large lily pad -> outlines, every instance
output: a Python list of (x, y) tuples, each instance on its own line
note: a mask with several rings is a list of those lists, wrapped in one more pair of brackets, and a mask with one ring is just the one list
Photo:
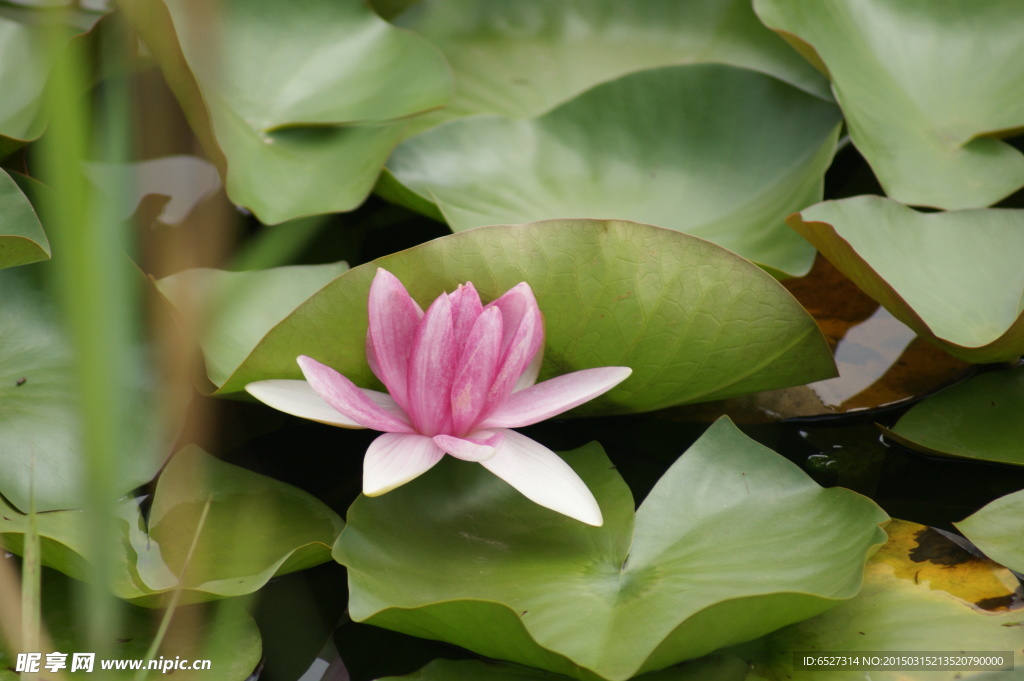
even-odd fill
[(888, 195), (904, 203), (954, 209), (988, 206), (1024, 186), (1024, 154), (996, 137), (1024, 128), (1024, 100), (1017, 94), (1024, 89), (1024, 15), (1017, 0), (995, 0), (979, 4), (955, 0), (913, 0), (894, 3), (887, 0), (755, 0), (754, 8), (766, 25), (796, 40), (812, 59), (826, 67), (855, 145), (866, 158)]
[(447, 640), (485, 655), (587, 679), (600, 678), (622, 680), (752, 638), (816, 614), (858, 593), (865, 559), (886, 537), (878, 525), (888, 519), (871, 501), (845, 489), (821, 489), (793, 464), (745, 436), (726, 419), (716, 423), (673, 465), (634, 514), (631, 493), (599, 448), (593, 444), (564, 456), (593, 491), (604, 512), (605, 526), (593, 529), (520, 500), (511, 488), (479, 466), (446, 464), (380, 499), (359, 498), (350, 509), (347, 526), (335, 546), (335, 557), (349, 569), (351, 617), (423, 637)]
[(577, 220), (488, 227), (443, 237), (353, 269), (337, 277), (273, 328), (218, 392), (237, 392), (253, 380), (302, 377), (294, 358), (303, 353), (331, 366), (367, 388), (378, 385), (366, 362), (367, 301), (370, 284), (378, 266), (394, 272), (420, 304), (429, 304), (438, 294), (471, 280), (484, 299), (494, 299), (521, 281), (531, 284), (545, 318), (546, 344), (541, 379), (583, 368), (602, 366), (630, 366), (634, 371), (629, 380), (576, 413), (640, 412), (688, 402), (697, 402), (807, 382), (834, 375), (833, 360), (815, 323), (777, 281), (752, 264), (711, 243), (667, 229), (618, 221)]
[(6, 171), (0, 170), (0, 269), (50, 259), (50, 246), (34, 208), (16, 183)]
[[(0, 494), (19, 509), (28, 510), (30, 490), (34, 490), (35, 508), (40, 511), (81, 507), (86, 502), (82, 482), (87, 477), (81, 443), (81, 429), (73, 352), (53, 304), (29, 284), (26, 272), (17, 269), (0, 272), (0, 379), (0, 458), (5, 462), (0, 468)], [(134, 452), (116, 471), (113, 486), (119, 493), (126, 493), (154, 477), (170, 451), (159, 419), (154, 418), (156, 397), (145, 375), (144, 361), (131, 363), (139, 375), (120, 377), (125, 390), (131, 391), (134, 410), (124, 418), (125, 440)]]
[(544, 0), (520, 0), (513, 2), (466, 0), (425, 0), (395, 19), (396, 24), (426, 36), (443, 51), (454, 72), (458, 90), (449, 105), (413, 124), (418, 127), (473, 114), (498, 114), (515, 118), (530, 118), (541, 114), (595, 85), (643, 69), (683, 63), (718, 62), (761, 71), (829, 100), (828, 81), (779, 38), (760, 23), (747, 0), (702, 0), (679, 3), (675, 0), (649, 0), (641, 4), (614, 0), (551, 3)]
[(821, 199), (824, 173), (834, 152), (840, 117), (835, 106), (758, 72), (722, 65), (674, 66), (631, 74), (593, 89), (539, 118), (525, 121), (485, 115), (451, 122), (402, 143), (388, 163), (388, 170), (420, 201), (404, 201), (418, 210), (423, 202), (434, 203), (455, 232), (479, 226), (561, 218), (619, 218), (671, 228), (710, 240), (771, 269), (790, 275), (804, 275), (813, 263), (814, 249), (784, 228), (784, 217)]
[(957, 527), (990, 558), (1020, 573), (1024, 573), (1024, 490), (996, 499), (964, 520), (956, 523)]
[[(116, 596), (144, 605), (162, 604), (174, 590), (181, 589), (183, 603), (254, 593), (273, 576), (316, 565), (330, 559), (330, 549), (343, 524), (337, 515), (311, 495), (281, 482), (217, 460), (194, 446), (178, 452), (160, 476), (148, 515), (144, 518), (135, 499), (119, 502), (116, 521), (123, 548), (116, 561), (120, 569), (112, 581)], [(87, 578), (94, 550), (88, 542), (90, 517), (82, 510), (39, 514), (35, 519), (42, 542), (43, 563), (77, 578)], [(27, 518), (0, 501), (0, 538), (10, 550), (20, 552)], [(196, 546), (190, 560), (186, 560), (194, 541)]]
[(349, 210), (359, 205), (370, 191), (390, 151), (400, 139), (408, 116), (443, 105), (451, 95), (451, 78), (441, 53), (420, 36), (393, 28), (358, 0), (319, 0), (298, 6), (286, 0), (235, 0), (212, 7), (168, 0), (145, 0), (125, 7), (162, 67), (195, 128), (220, 159), (230, 199), (249, 208), (266, 223), (276, 223), (304, 215)]
[(901, 321), (958, 358), (977, 363), (1015, 360), (1024, 354), (1024, 267), (1024, 210), (994, 209), (925, 214), (882, 197), (863, 196), (836, 201), (825, 201), (788, 218), (787, 222), (811, 243), (842, 272)]
[(1012, 370), (988, 372), (971, 378), (924, 400), (905, 413), (886, 434), (902, 444), (925, 452), (1020, 465), (1024, 465), (1024, 451), (1020, 445), (1024, 440), (1024, 421), (1020, 418), (1024, 410), (1024, 366)]
[[(110, 681), (127, 681), (139, 678), (139, 671), (129, 669), (104, 669), (104, 662), (154, 659), (162, 666), (163, 660), (187, 662), (209, 660), (208, 669), (188, 669), (179, 664), (179, 669), (153, 670), (147, 678), (152, 679), (171, 672), (175, 681), (202, 681), (213, 676), (224, 681), (246, 681), (261, 660), (262, 649), (259, 629), (251, 616), (237, 603), (220, 603), (216, 607), (190, 606), (176, 610), (155, 658), (147, 658), (162, 616), (140, 607), (129, 606), (122, 608), (120, 621), (112, 639), (97, 648), (90, 632), (81, 624), (85, 616), (71, 580), (48, 571), (43, 576), (42, 614), (52, 649), (33, 651), (42, 653), (40, 668), (45, 667), (48, 653), (64, 653), (65, 673), (72, 668), (75, 654), (90, 652), (95, 655), (91, 672), (80, 670), (67, 676), (52, 676), (43, 668), (43, 678), (76, 678), (92, 676)], [(17, 656), (4, 641), (0, 630), (0, 681), (17, 681), (26, 677), (14, 672)]]
[(157, 288), (184, 314), (199, 314), (206, 321), (200, 338), (209, 378), (216, 385), (223, 385), (270, 330), (305, 300), (347, 269), (346, 262), (332, 264), (283, 267), (260, 271), (232, 272), (203, 268), (188, 270), (163, 278), (156, 283)]
[[(843, 652), (905, 655), (914, 651), (950, 651), (973, 650), (986, 654), (999, 650), (1016, 651), (1015, 668), (1019, 670), (1024, 658), (1019, 628), (1024, 622), (1022, 611), (990, 613), (978, 610), (963, 599), (974, 598), (963, 590), (986, 580), (997, 581), (1002, 570), (987, 561), (967, 555), (972, 567), (964, 573), (964, 564), (950, 565), (951, 559), (960, 560), (967, 553), (940, 537), (947, 545), (935, 547), (933, 562), (922, 557), (927, 548), (919, 539), (932, 531), (925, 527), (896, 519), (887, 527), (889, 542), (868, 561), (862, 593), (820, 615), (753, 641), (671, 668), (637, 677), (637, 681), (848, 681), (865, 678), (865, 671), (822, 668), (794, 671), (795, 652), (834, 654)], [(415, 673), (401, 677), (387, 677), (386, 681), (553, 681), (568, 678), (539, 670), (492, 662), (437, 660)], [(872, 681), (1008, 681), (1019, 678), (1019, 672), (921, 669), (879, 669), (869, 671)]]

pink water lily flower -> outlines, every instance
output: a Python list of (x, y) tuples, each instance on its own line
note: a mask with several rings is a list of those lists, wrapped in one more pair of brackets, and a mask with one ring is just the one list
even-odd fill
[(480, 464), (538, 504), (591, 525), (600, 526), (603, 521), (597, 501), (576, 473), (554, 452), (509, 428), (527, 426), (557, 415), (605, 393), (632, 374), (629, 367), (605, 367), (582, 370), (536, 384), (544, 338), (542, 315), (530, 287), (522, 282), (486, 306), (470, 282), (451, 293), (440, 295), (424, 313), (395, 276), (379, 268), (370, 289), (367, 357), (370, 367), (389, 393), (360, 388), (338, 372), (310, 357), (300, 356), (297, 360), (306, 380), (270, 380), (251, 383), (245, 389), (264, 403), (290, 414), (337, 426), (384, 431), (370, 446), (364, 460), (363, 492), (370, 497), (383, 494), (425, 473), (445, 455)]

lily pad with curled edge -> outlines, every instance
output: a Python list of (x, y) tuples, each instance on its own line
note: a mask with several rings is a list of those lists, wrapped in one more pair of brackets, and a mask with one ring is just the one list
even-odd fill
[(519, 0), (511, 2), (468, 0), (424, 0), (394, 19), (396, 24), (425, 36), (443, 51), (453, 70), (457, 84), (456, 94), (447, 106), (414, 122), (416, 128), (474, 114), (498, 114), (515, 118), (532, 118), (570, 99), (593, 86), (639, 70), (683, 63), (725, 63), (766, 73), (825, 99), (831, 99), (827, 79), (759, 21), (747, 0), (647, 0), (641, 4), (611, 0), (551, 3), (546, 0)]
[(14, 179), (5, 171), (0, 168), (0, 269), (20, 265), (46, 260), (50, 258), (50, 246), (35, 210)]
[(822, 202), (789, 217), (786, 221), (852, 281), (921, 336), (935, 342), (952, 355), (974, 363), (1016, 361), (1024, 352), (1024, 229), (1024, 210), (998, 209), (963, 210), (943, 213), (920, 213), (895, 201), (871, 195)]
[(597, 444), (563, 455), (595, 494), (605, 516), (604, 527), (590, 527), (532, 504), (482, 467), (448, 459), (415, 481), (378, 498), (359, 497), (348, 512), (348, 524), (335, 545), (334, 557), (348, 568), (352, 619), (423, 637), (448, 641), (485, 655), (586, 679), (624, 680), (754, 638), (791, 623), (809, 618), (858, 593), (866, 559), (886, 538), (879, 526), (889, 519), (872, 501), (845, 489), (821, 489), (794, 464), (745, 436), (725, 418), (716, 423), (669, 469), (636, 512), (628, 488)]
[(967, 518), (955, 524), (959, 530), (990, 558), (1020, 573), (1024, 573), (1024, 491), (1019, 491), (1014, 493), (998, 498)]
[(705, 401), (803, 383), (835, 375), (832, 357), (814, 321), (775, 279), (749, 262), (709, 242), (671, 230), (623, 221), (567, 220), (518, 225), (490, 226), (443, 237), (355, 268), (337, 276), (271, 329), (217, 392), (221, 394), (241, 391), (248, 382), (266, 379), (302, 379), (295, 357), (305, 354), (335, 368), (362, 387), (379, 387), (365, 358), (368, 291), (378, 267), (394, 273), (421, 305), (429, 305), (438, 295), (470, 280), (486, 301), (493, 300), (520, 282), (527, 282), (534, 291), (545, 320), (545, 354), (540, 380), (588, 367), (627, 366), (634, 370), (630, 378), (607, 394), (576, 410), (576, 414), (643, 412), (678, 404)]
[(908, 447), (931, 454), (947, 455), (1024, 466), (1024, 419), (1020, 418), (1024, 410), (1024, 366), (1009, 370), (988, 372), (973, 377), (923, 400), (903, 415), (891, 429), (885, 430), (887, 436)]
[(0, 91), (3, 95), (0, 99), (0, 157), (29, 141), (38, 138), (46, 128), (47, 117), (44, 111), (45, 92), (51, 72), (62, 57), (66, 46), (79, 35), (90, 32), (103, 15), (101, 11), (94, 11), (69, 3), (59, 10), (52, 7), (27, 7), (27, 2), (5, 2), (0, 7)]
[(252, 210), (264, 223), (278, 223), (300, 216), (354, 209), (368, 196), (389, 153), (402, 136), (408, 117), (445, 104), (451, 94), (451, 76), (441, 53), (422, 37), (396, 28), (379, 18), (365, 3), (354, 0), (314, 0), (298, 6), (287, 0), (233, 0), (213, 5), (145, 0), (126, 4), (125, 10), (163, 69), (194, 128), (219, 163), (230, 200)]
[(517, 120), (496, 116), (479, 116), (453, 121), (408, 140), (397, 148), (387, 167), (408, 194), (393, 196), (417, 210), (434, 203), (454, 232), (480, 226), (562, 218), (617, 218), (666, 227), (708, 239), (782, 275), (804, 275), (813, 264), (814, 248), (785, 228), (785, 216), (821, 200), (824, 175), (834, 152), (841, 117), (835, 106), (764, 74), (731, 66), (700, 64), (668, 67), (633, 73), (596, 87), (536, 119)]
[(238, 368), (272, 328), (303, 302), (348, 268), (345, 262), (327, 264), (282, 267), (265, 270), (234, 272), (205, 268), (185, 270), (156, 281), (156, 288), (186, 317), (197, 316), (202, 320), (200, 340), (209, 379), (216, 386), (222, 385)]
[[(115, 519), (121, 539), (119, 552), (113, 563), (119, 567), (111, 581), (115, 595), (146, 607), (164, 604), (179, 586), (184, 603), (236, 596), (255, 592), (274, 576), (313, 566), (330, 559), (330, 548), (344, 524), (335, 512), (309, 494), (284, 483), (220, 461), (192, 445), (175, 454), (159, 478), (149, 512), (144, 516), (134, 498), (118, 502)], [(41, 539), (43, 564), (77, 578), (87, 578), (94, 549), (88, 542), (90, 517), (83, 511), (63, 511), (37, 514), (36, 522)], [(11, 508), (0, 497), (0, 544), (20, 554), (27, 517)]]
[(978, 208), (991, 205), (1024, 186), (1024, 153), (997, 138), (1024, 130), (1024, 68), (1024, 15), (1017, 0), (991, 0), (980, 4), (955, 0), (909, 0), (894, 3), (888, 0), (755, 0), (754, 8), (764, 23), (787, 37), (831, 75), (837, 100), (843, 109), (852, 140), (871, 166), (889, 197), (904, 203), (948, 209)]

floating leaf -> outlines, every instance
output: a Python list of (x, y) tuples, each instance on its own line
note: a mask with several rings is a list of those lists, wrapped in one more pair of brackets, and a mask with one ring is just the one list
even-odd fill
[(950, 209), (985, 207), (1024, 187), (1024, 154), (996, 137), (1024, 128), (1024, 99), (1017, 94), (1024, 89), (1024, 18), (1017, 0), (994, 0), (978, 5), (955, 0), (917, 0), (895, 3), (884, 0), (823, 0), (809, 3), (798, 0), (755, 0), (754, 8), (766, 25), (799, 42), (799, 47), (829, 72), (837, 99), (843, 109), (853, 142), (869, 163), (888, 195), (904, 203)]
[(202, 312), (207, 321), (201, 340), (209, 378), (216, 385), (222, 385), (240, 366), (271, 329), (303, 302), (348, 268), (345, 262), (331, 264), (283, 267), (260, 271), (232, 272), (203, 268), (188, 270), (163, 278), (157, 282), (157, 288), (175, 305), (186, 312)]
[[(0, 469), (0, 492), (11, 504), (23, 510), (28, 508), (29, 490), (34, 488), (35, 506), (39, 511), (82, 507), (85, 501), (81, 487), (86, 471), (80, 442), (81, 432), (73, 353), (52, 303), (28, 285), (26, 274), (19, 269), (0, 272), (0, 390), (0, 457), (5, 463)], [(127, 465), (118, 469), (112, 487), (124, 494), (155, 477), (169, 451), (159, 418), (154, 419), (156, 397), (145, 375), (146, 370), (141, 358), (136, 365), (138, 376), (120, 377), (131, 392), (136, 408), (124, 421), (131, 430), (126, 437), (136, 455), (126, 459)]]
[(454, 118), (483, 113), (520, 118), (535, 117), (596, 85), (635, 71), (683, 63), (714, 62), (725, 63), (769, 74), (825, 99), (831, 99), (826, 79), (760, 23), (746, 0), (702, 0), (680, 3), (673, 0), (649, 0), (641, 4), (611, 0), (551, 3), (544, 0), (519, 0), (515, 2), (479, 2), (475, 0), (425, 0), (396, 19), (396, 24), (426, 36), (443, 51), (454, 72), (458, 87), (451, 104), (413, 124), (418, 126), (431, 125)]
[(920, 402), (903, 415), (886, 435), (909, 447), (929, 453), (956, 456), (1024, 466), (1024, 452), (1021, 447), (1024, 437), (1024, 421), (1020, 418), (1024, 410), (1024, 366), (1012, 370), (987, 372), (971, 378)]
[(746, 437), (725, 419), (711, 427), (668, 471), (635, 514), (631, 494), (599, 447), (593, 444), (564, 456), (592, 489), (604, 512), (605, 526), (592, 528), (521, 500), (511, 488), (478, 466), (444, 462), (420, 478), (380, 498), (359, 497), (350, 509), (348, 525), (335, 546), (335, 558), (348, 567), (352, 618), (424, 637), (450, 641), (481, 654), (584, 678), (625, 679), (749, 639), (816, 614), (858, 593), (865, 559), (885, 538), (878, 526), (888, 518), (873, 502), (845, 489), (821, 489), (791, 462)]
[(440, 53), (422, 37), (390, 27), (362, 2), (322, 0), (304, 3), (300, 12), (287, 0), (232, 0), (215, 6), (147, 0), (124, 7), (163, 68), (196, 130), (217, 152), (230, 199), (253, 210), (265, 223), (278, 223), (298, 216), (354, 209), (367, 197), (391, 149), (400, 139), (408, 116), (443, 105), (451, 94), (451, 77)]
[(12, 3), (6, 3), (0, 9), (0, 91), (4, 92), (0, 100), (0, 157), (24, 142), (39, 138), (46, 126), (46, 117), (42, 109), (44, 93), (51, 71), (63, 55), (61, 50), (79, 33), (90, 31), (103, 14), (76, 8), (60, 13), (59, 20), (68, 24), (56, 24), (53, 11), (27, 9)]
[(842, 272), (905, 324), (958, 358), (977, 363), (1015, 360), (1024, 354), (1024, 268), (1019, 267), (1024, 255), (1024, 210), (994, 209), (925, 214), (881, 197), (863, 196), (836, 201), (825, 201), (790, 217), (787, 221)]
[(705, 238), (769, 268), (789, 275), (804, 275), (812, 265), (815, 251), (803, 240), (785, 229), (784, 217), (821, 199), (824, 173), (833, 155), (840, 118), (835, 106), (760, 73), (718, 64), (669, 67), (632, 74), (599, 86), (539, 118), (525, 121), (485, 115), (452, 122), (402, 143), (388, 163), (390, 173), (423, 201), (435, 203), (455, 232), (483, 225), (517, 223), (557, 218), (618, 218), (666, 227)]
[(336, 278), (272, 329), (218, 392), (231, 394), (255, 379), (302, 378), (295, 360), (302, 353), (337, 369), (361, 386), (378, 386), (366, 362), (367, 295), (378, 266), (393, 272), (421, 304), (429, 303), (443, 291), (450, 291), (470, 280), (485, 300), (492, 300), (521, 281), (531, 284), (545, 318), (546, 344), (541, 380), (579, 369), (602, 366), (629, 366), (634, 375), (614, 390), (578, 409), (576, 413), (641, 412), (687, 402), (703, 401), (806, 382), (833, 375), (832, 358), (814, 322), (777, 281), (748, 262), (708, 242), (670, 230), (619, 221), (576, 220), (488, 227), (443, 237), (353, 269)]
[[(217, 460), (194, 446), (175, 454), (160, 477), (148, 515), (144, 520), (136, 501), (128, 498), (117, 506), (118, 525), (122, 538), (122, 552), (116, 559), (122, 570), (114, 578), (114, 592), (120, 597), (144, 605), (160, 604), (173, 589), (182, 587), (184, 603), (256, 592), (273, 576), (319, 564), (330, 558), (330, 548), (343, 524), (337, 515), (314, 497), (287, 484)], [(81, 579), (89, 575), (87, 564), (93, 554), (86, 529), (89, 519), (84, 510), (38, 514), (36, 521), (43, 544), (44, 564)], [(10, 550), (20, 552), (27, 517), (9, 508), (0, 498), (0, 536)], [(197, 534), (195, 553), (186, 567), (186, 556)]]
[(1020, 573), (1024, 573), (1024, 490), (996, 499), (966, 519), (955, 525), (990, 558)]
[[(148, 674), (151, 679), (171, 672), (175, 681), (202, 681), (213, 676), (224, 681), (247, 681), (260, 662), (262, 650), (260, 633), (252, 617), (236, 603), (224, 602), (215, 607), (189, 606), (176, 610), (154, 660), (159, 666)], [(51, 676), (43, 669), (44, 678), (75, 678), (93, 676), (104, 680), (127, 681), (139, 678), (139, 670), (104, 668), (103, 661), (129, 663), (139, 659), (148, 663), (149, 648), (156, 634), (162, 613), (128, 605), (121, 610), (117, 629), (109, 643), (96, 650), (90, 633), (79, 625), (85, 616), (71, 580), (46, 570), (43, 579), (42, 613), (53, 650), (42, 650), (41, 667), (45, 666), (48, 653), (63, 653), (67, 671), (72, 669), (74, 653), (91, 653), (95, 655), (91, 672), (80, 671), (68, 676)], [(24, 676), (14, 673), (16, 657), (0, 636), (0, 681), (17, 681)], [(187, 669), (182, 664), (208, 660), (208, 669)], [(179, 662), (177, 670), (169, 665)], [(164, 660), (169, 664), (163, 669)]]
[(0, 170), (0, 269), (50, 259), (50, 247), (35, 210), (17, 184), (6, 171)]

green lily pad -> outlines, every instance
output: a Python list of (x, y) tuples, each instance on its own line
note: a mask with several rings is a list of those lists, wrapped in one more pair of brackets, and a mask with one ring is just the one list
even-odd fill
[[(122, 569), (112, 582), (116, 596), (143, 605), (163, 604), (175, 589), (181, 588), (183, 603), (254, 593), (274, 576), (316, 565), (330, 559), (330, 548), (343, 525), (339, 517), (319, 500), (289, 485), (218, 460), (194, 446), (181, 451), (173, 457), (159, 478), (148, 518), (144, 519), (135, 499), (119, 502), (116, 521), (122, 538), (122, 551), (116, 560)], [(38, 514), (36, 522), (42, 542), (43, 563), (76, 578), (86, 578), (93, 549), (88, 542), (88, 515), (81, 510)], [(27, 517), (10, 508), (0, 498), (0, 537), (9, 550), (20, 552)], [(190, 561), (185, 561), (194, 540), (197, 544)]]
[[(85, 461), (82, 453), (79, 408), (73, 353), (53, 303), (31, 286), (24, 268), (0, 271), (0, 288), (4, 293), (0, 304), (0, 457), (5, 462), (0, 468), (0, 493), (18, 509), (28, 510), (30, 489), (34, 489), (35, 508), (40, 511), (82, 507), (85, 502), (82, 480), (86, 478)], [(132, 391), (132, 399), (137, 408), (125, 417), (126, 439), (136, 456), (125, 458), (124, 465), (117, 470), (114, 488), (124, 494), (155, 477), (169, 451), (162, 425), (152, 418), (155, 396), (141, 357), (135, 365), (138, 376), (123, 377), (126, 390)]]
[(804, 275), (811, 267), (815, 252), (806, 242), (785, 229), (784, 217), (821, 199), (824, 173), (831, 160), (841, 119), (835, 106), (761, 73), (719, 64), (669, 67), (634, 73), (597, 87), (537, 119), (523, 121), (494, 116), (481, 116), (455, 121), (412, 138), (398, 147), (388, 164), (389, 173), (422, 201), (406, 203), (417, 209), (423, 201), (435, 204), (455, 232), (483, 225), (517, 223), (556, 218), (618, 218), (667, 227), (713, 241), (772, 270), (791, 275)]
[[(0, 100), (0, 155), (42, 135), (46, 125), (46, 116), (42, 109), (46, 84), (52, 70), (62, 55), (60, 50), (78, 34), (89, 31), (101, 17), (102, 13), (69, 8), (58, 17), (53, 13), (5, 3), (0, 9), (0, 92), (4, 93)], [(68, 25), (55, 25), (54, 19), (68, 21)]]
[(1017, 360), (1024, 352), (1024, 268), (1019, 267), (1024, 255), (1024, 210), (986, 209), (924, 214), (891, 200), (869, 195), (820, 203), (790, 217), (787, 222), (854, 283), (922, 337), (931, 340), (956, 357), (978, 363)]
[(34, 208), (12, 177), (6, 172), (0, 169), (0, 269), (20, 265), (46, 260), (50, 258), (50, 246)]
[(266, 223), (276, 223), (300, 216), (354, 209), (368, 196), (389, 153), (402, 136), (407, 117), (443, 105), (451, 95), (451, 76), (440, 52), (420, 36), (389, 26), (362, 2), (323, 0), (304, 3), (300, 9), (285, 0), (235, 0), (217, 5), (218, 17), (207, 16), (209, 7), (149, 0), (125, 8), (160, 64), (196, 130), (219, 157), (228, 197), (251, 210)]
[(795, 39), (814, 61), (821, 62), (831, 76), (836, 97), (843, 109), (852, 140), (869, 163), (888, 195), (903, 203), (953, 209), (985, 207), (1024, 187), (1024, 154), (996, 137), (1024, 128), (1024, 100), (1016, 94), (1024, 90), (1024, 17), (1016, 0), (995, 0), (978, 5), (957, 0), (916, 0), (894, 3), (884, 0), (755, 0), (754, 9), (767, 26)]
[(396, 24), (424, 35), (443, 51), (454, 72), (458, 90), (449, 105), (413, 124), (420, 128), (460, 117), (484, 113), (519, 118), (535, 117), (598, 84), (635, 71), (683, 63), (720, 62), (769, 74), (825, 99), (831, 99), (827, 80), (779, 38), (760, 23), (747, 0), (704, 0), (682, 3), (671, 0), (649, 0), (641, 4), (611, 0), (565, 3), (530, 0), (479, 3), (475, 0), (425, 0), (395, 19)]
[(1020, 573), (1024, 573), (1024, 491), (1020, 491), (996, 499), (964, 520), (956, 523), (957, 528), (990, 558)]
[(323, 361), (364, 387), (379, 386), (365, 360), (368, 291), (378, 266), (395, 274), (420, 304), (428, 304), (438, 295), (470, 280), (485, 300), (492, 300), (522, 281), (531, 284), (545, 318), (546, 344), (541, 379), (588, 367), (629, 366), (634, 374), (616, 389), (578, 409), (576, 413), (642, 412), (677, 404), (710, 400), (811, 381), (835, 375), (832, 357), (814, 321), (779, 283), (754, 265), (713, 244), (672, 230), (620, 221), (575, 220), (487, 227), (447, 236), (357, 267), (337, 277), (272, 329), (217, 393), (240, 392), (249, 381), (302, 377), (294, 359), (302, 353)]
[(271, 329), (303, 302), (348, 268), (345, 262), (331, 264), (283, 267), (260, 271), (232, 272), (203, 268), (188, 270), (166, 277), (156, 282), (157, 289), (185, 314), (201, 314), (206, 322), (200, 338), (209, 378), (216, 385), (223, 385)]
[[(962, 566), (949, 566), (949, 552), (936, 557), (946, 565), (935, 564), (933, 571), (921, 577), (920, 551), (922, 547), (906, 539), (928, 528), (897, 520), (888, 526), (891, 541), (868, 561), (862, 593), (816, 617), (785, 628), (754, 641), (654, 673), (638, 676), (636, 681), (846, 681), (864, 678), (864, 671), (826, 669), (794, 670), (794, 654), (801, 652), (833, 654), (842, 652), (904, 655), (914, 651), (949, 651), (974, 650), (985, 653), (1001, 650), (1016, 651), (1015, 668), (1020, 670), (1024, 643), (1019, 632), (1024, 616), (1021, 611), (984, 613), (936, 584), (937, 576), (954, 572)], [(415, 673), (402, 677), (389, 677), (381, 681), (509, 681), (553, 681), (569, 678), (540, 670), (492, 662), (437, 660)], [(870, 678), (879, 681), (1008, 681), (1019, 678), (1019, 672), (889, 669), (870, 670)]]
[(955, 456), (1024, 466), (1024, 452), (1021, 447), (1024, 437), (1024, 421), (1020, 418), (1024, 408), (1024, 366), (1011, 370), (990, 372), (978, 375), (938, 393), (917, 404), (901, 417), (886, 435), (907, 446), (928, 453)]
[(335, 546), (334, 557), (348, 568), (352, 618), (423, 637), (449, 641), (483, 654), (585, 679), (623, 680), (753, 638), (814, 615), (858, 593), (866, 557), (884, 541), (886, 515), (869, 500), (842, 488), (821, 489), (793, 464), (750, 439), (724, 418), (712, 426), (668, 471), (636, 512), (627, 487), (596, 443), (564, 455), (599, 500), (606, 522), (602, 528), (588, 527), (521, 500), (511, 488), (481, 467), (443, 462), (422, 477), (380, 498), (360, 497), (349, 510), (348, 524)]
[[(168, 630), (154, 660), (162, 666), (164, 660), (191, 663), (209, 659), (209, 667), (205, 669), (169, 668), (165, 671), (159, 667), (149, 673), (149, 680), (171, 672), (175, 681), (201, 681), (213, 677), (227, 681), (246, 681), (259, 663), (262, 652), (260, 633), (253, 619), (238, 603), (224, 602), (215, 607), (189, 606), (176, 610)], [(65, 674), (72, 668), (75, 653), (91, 653), (95, 655), (91, 672), (81, 670), (67, 676), (52, 677), (42, 668), (44, 678), (76, 678), (92, 676), (106, 680), (125, 681), (137, 679), (139, 672), (131, 669), (104, 669), (104, 662), (140, 660), (148, 664), (147, 654), (161, 619), (149, 610), (132, 606), (124, 607), (112, 641), (98, 649), (94, 648), (88, 632), (82, 625), (84, 614), (70, 579), (49, 571), (44, 571), (43, 582), (42, 615), (53, 649), (32, 651), (42, 653), (41, 667), (47, 663), (47, 653), (64, 654)], [(18, 681), (24, 677), (15, 672), (16, 654), (6, 645), (0, 631), (0, 681)]]

